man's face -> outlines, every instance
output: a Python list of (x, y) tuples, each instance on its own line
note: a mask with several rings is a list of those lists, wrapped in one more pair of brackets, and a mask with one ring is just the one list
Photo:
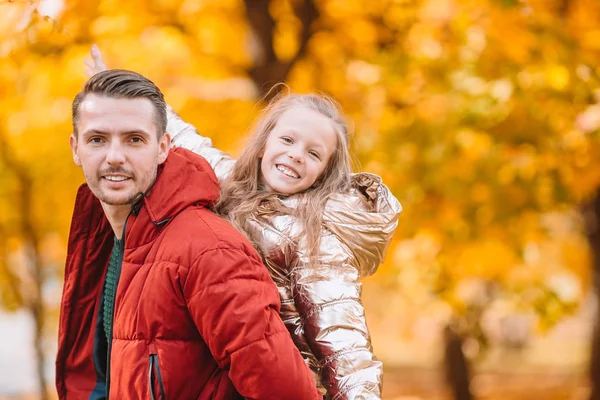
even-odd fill
[(146, 192), (155, 181), (158, 166), (166, 160), (170, 146), (170, 137), (166, 133), (158, 140), (152, 103), (147, 99), (118, 99), (88, 94), (80, 105), (77, 137), (71, 135), (70, 142), (75, 163), (82, 168), (88, 185), (95, 196), (104, 204), (110, 206), (127, 206), (138, 192)]

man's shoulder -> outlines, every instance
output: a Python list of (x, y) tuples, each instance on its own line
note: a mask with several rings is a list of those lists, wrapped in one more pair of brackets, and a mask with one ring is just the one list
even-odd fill
[(216, 249), (225, 249), (229, 248), (233, 251), (241, 251), (247, 253), (253, 253), (255, 252), (248, 240), (228, 222), (224, 220), (208, 209), (201, 207), (193, 207), (183, 211), (174, 218), (169, 225), (165, 233), (165, 238), (170, 242), (176, 242), (179, 247), (183, 245), (195, 249), (197, 253)]
[(196, 277), (192, 282), (201, 282), (204, 286), (241, 276), (244, 279), (251, 279), (264, 281), (270, 279), (259, 255), (246, 238), (229, 223), (205, 208), (193, 207), (182, 212), (171, 221), (163, 233), (156, 254), (158, 259), (175, 263), (187, 270), (186, 275), (191, 274)]

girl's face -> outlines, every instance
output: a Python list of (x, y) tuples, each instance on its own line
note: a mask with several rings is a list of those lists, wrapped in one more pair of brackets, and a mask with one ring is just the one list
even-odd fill
[(302, 106), (296, 106), (284, 112), (279, 118), (269, 135), (261, 156), (261, 183), (269, 190), (285, 194), (294, 194), (305, 190), (311, 187), (325, 169), (337, 146), (337, 135), (329, 118), (317, 112)]

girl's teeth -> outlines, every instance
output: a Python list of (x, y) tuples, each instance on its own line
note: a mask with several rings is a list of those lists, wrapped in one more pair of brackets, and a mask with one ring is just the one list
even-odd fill
[(299, 178), (297, 177), (299, 176), (289, 169), (283, 166), (279, 165), (277, 165), (277, 169), (286, 175), (293, 178)]

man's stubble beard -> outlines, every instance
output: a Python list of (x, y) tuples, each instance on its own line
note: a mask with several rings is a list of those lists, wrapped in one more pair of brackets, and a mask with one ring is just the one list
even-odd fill
[[(115, 196), (107, 196), (101, 188), (101, 181), (103, 178), (98, 174), (93, 181), (94, 185), (90, 185), (91, 180), (86, 177), (86, 180), (90, 189), (94, 195), (96, 197), (103, 203), (112, 206), (117, 206), (130, 205), (138, 193), (142, 192), (146, 193), (150, 187), (155, 183), (158, 167), (154, 170), (150, 170), (146, 175), (144, 181), (147, 183), (145, 188), (134, 188), (131, 193), (128, 193), (124, 199), (114, 200)], [(134, 174), (130, 175), (135, 187), (135, 184), (137, 180)], [(113, 197), (113, 199), (109, 198)]]

